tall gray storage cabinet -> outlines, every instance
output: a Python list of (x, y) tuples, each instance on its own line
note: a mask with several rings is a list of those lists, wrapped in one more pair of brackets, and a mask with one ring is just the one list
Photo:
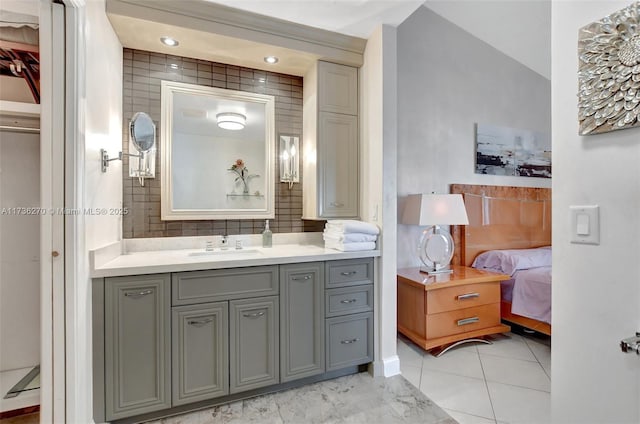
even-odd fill
[(164, 409), (171, 407), (171, 359), (170, 308), (170, 274), (155, 275), (106, 278), (105, 283), (105, 379), (106, 420), (110, 421), (126, 417)]
[(324, 345), (324, 263), (306, 263), (300, 264), (281, 265), (280, 270), (280, 352), (281, 382), (286, 382), (323, 373), (325, 368)]

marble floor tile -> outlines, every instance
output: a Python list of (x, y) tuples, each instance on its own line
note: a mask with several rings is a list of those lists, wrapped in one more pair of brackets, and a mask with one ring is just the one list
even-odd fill
[(494, 419), (494, 415), (486, 385), (484, 379), (480, 379), (456, 375), (427, 369), (423, 369), (420, 389), (426, 396), (434, 401), (438, 405), (443, 408), (454, 410), (490, 419)]
[(512, 424), (528, 423), (529, 424), (545, 424), (551, 422), (550, 405), (550, 393), (497, 383), (491, 382), (487, 382), (495, 413), (496, 419), (498, 423), (502, 422)]
[(486, 379), (489, 382), (496, 382), (533, 389), (550, 392), (550, 380), (542, 367), (537, 361), (533, 362), (522, 360), (481, 354), (480, 356)]
[(169, 424), (239, 424), (243, 423), (270, 424), (297, 424), (362, 423), (366, 424), (379, 423), (390, 424), (403, 423), (456, 424), (455, 420), (400, 375), (388, 378), (374, 378), (366, 373), (352, 375), (309, 385), (299, 388), (253, 398), (183, 415), (163, 419), (156, 423)]
[(423, 350), (417, 346), (407, 339), (401, 339), (399, 338), (397, 342), (397, 354), (399, 358), (401, 365), (422, 366), (422, 361), (424, 354), (429, 355)]

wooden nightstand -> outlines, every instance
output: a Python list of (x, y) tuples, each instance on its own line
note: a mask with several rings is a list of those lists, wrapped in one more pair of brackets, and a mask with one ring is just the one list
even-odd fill
[(398, 331), (426, 350), (440, 348), (432, 353), (439, 356), (458, 342), (476, 341), (489, 342), (479, 338), (487, 335), (501, 333), (510, 331), (510, 327), (500, 323), (500, 281), (509, 280), (509, 276), (462, 266), (452, 266), (453, 273), (434, 276), (419, 272), (419, 268), (398, 269), (397, 280), (397, 325)]

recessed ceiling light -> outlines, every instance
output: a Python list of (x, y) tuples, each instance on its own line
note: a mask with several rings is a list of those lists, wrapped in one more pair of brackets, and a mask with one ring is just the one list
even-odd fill
[(273, 56), (266, 56), (268, 57), (264, 57), (264, 61), (269, 64), (274, 64), (278, 62), (279, 60), (277, 57)]
[(179, 45), (179, 42), (173, 38), (172, 37), (164, 36), (160, 38), (160, 41), (164, 44), (171, 47), (175, 47)]

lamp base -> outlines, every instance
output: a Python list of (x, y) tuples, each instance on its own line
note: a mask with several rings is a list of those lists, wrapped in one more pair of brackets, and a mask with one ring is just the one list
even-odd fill
[(436, 270), (434, 269), (428, 268), (424, 266), (421, 266), (419, 270), (421, 273), (425, 273), (429, 275), (437, 275), (450, 274), (454, 271), (450, 268), (444, 268)]

